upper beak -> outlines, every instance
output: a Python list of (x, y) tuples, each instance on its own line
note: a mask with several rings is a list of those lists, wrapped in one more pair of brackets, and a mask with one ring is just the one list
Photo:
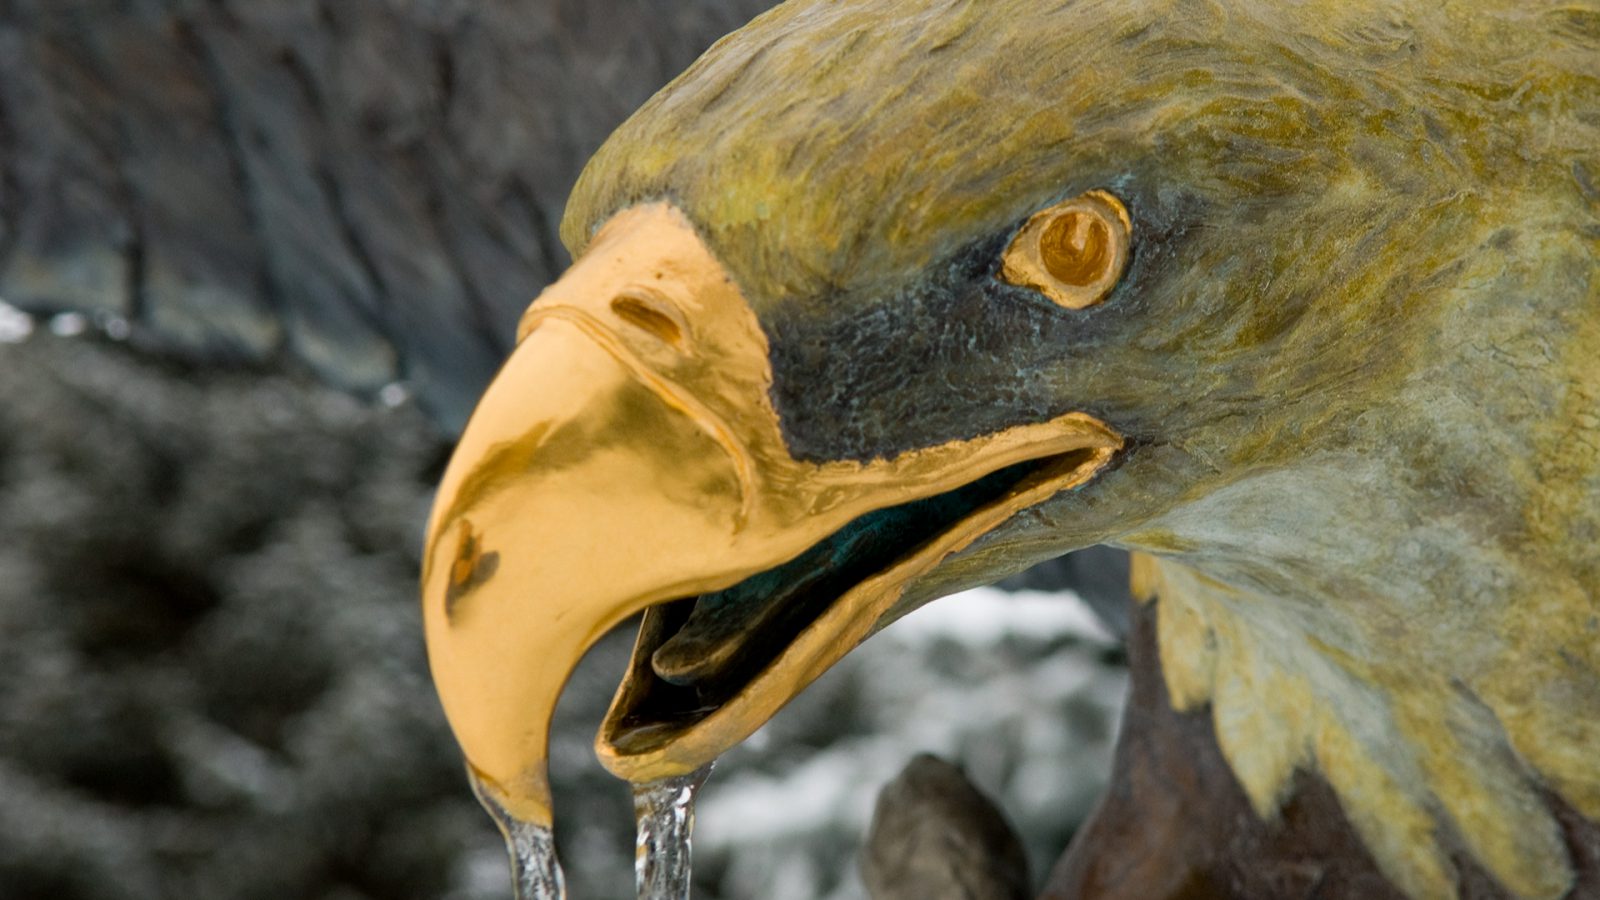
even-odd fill
[(746, 299), (685, 218), (670, 206), (656, 204), (629, 209), (610, 220), (577, 263), (528, 310), (518, 347), (474, 412), (439, 489), (424, 550), (423, 601), (431, 666), (445, 710), (481, 789), (518, 820), (551, 824), (546, 759), (549, 720), (562, 686), (582, 655), (604, 632), (640, 609), (728, 588), (788, 562), (865, 514), (946, 493), (1021, 462), (1050, 460), (844, 593), (739, 691), (662, 729), (640, 718), (653, 683), (648, 660), (668, 623), (658, 614), (646, 622), (640, 652), (599, 739), (600, 756), (614, 772), (637, 782), (693, 771), (742, 739), (871, 631), (909, 583), (1016, 511), (1093, 476), (1122, 444), (1116, 433), (1082, 413), (870, 462), (803, 462), (789, 455), (769, 393), (772, 378), (765, 337)]

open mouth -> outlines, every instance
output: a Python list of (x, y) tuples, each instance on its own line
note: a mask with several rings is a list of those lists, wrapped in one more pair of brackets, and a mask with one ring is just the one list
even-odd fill
[(1125, 445), (1113, 428), (1081, 410), (870, 460), (805, 461), (792, 455), (772, 399), (771, 345), (754, 310), (687, 218), (664, 203), (619, 212), (593, 239), (581, 259), (529, 309), (517, 347), (475, 409), (441, 482), (428, 529), (421, 588), (429, 661), (445, 712), (475, 776), (500, 805), (525, 821), (552, 822), (548, 777), (549, 719), (574, 666), (601, 635), (636, 612), (647, 611), (634, 657), (596, 741), (597, 756), (613, 774), (639, 784), (694, 772), (754, 732), (793, 697), (884, 624), (933, 595), (989, 578), (1003, 562), (988, 551), (954, 557), (1019, 511), (1090, 479)]
[(722, 590), (656, 605), (646, 610), (629, 669), (601, 731), (600, 743), (619, 757), (646, 754), (672, 743), (746, 692), (844, 597), (871, 581), (897, 598), (906, 584), (931, 569), (939, 561), (1019, 511), (1084, 480), (1104, 466), (1111, 453), (1101, 448), (1085, 448), (1011, 465), (947, 492), (865, 513), (788, 561)]

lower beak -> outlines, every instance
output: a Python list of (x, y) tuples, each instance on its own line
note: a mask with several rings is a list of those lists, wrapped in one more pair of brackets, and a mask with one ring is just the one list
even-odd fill
[[(1117, 434), (1081, 413), (872, 462), (810, 463), (790, 456), (768, 396), (771, 380), (765, 337), (742, 295), (681, 214), (665, 205), (626, 210), (606, 225), (571, 271), (532, 306), (520, 344), (472, 416), (441, 485), (427, 536), (422, 589), (430, 662), (445, 711), (481, 788), (519, 821), (551, 824), (546, 765), (549, 720), (559, 693), (583, 653), (607, 630), (651, 606), (634, 663), (599, 739), (601, 757), (613, 771), (637, 782), (691, 772), (743, 738), (872, 630), (911, 581), (1016, 511), (1093, 476), (1122, 444)], [(721, 620), (743, 623), (777, 590), (755, 576), (802, 565), (816, 547), (857, 547), (851, 524), (924, 503), (1030, 461), (1039, 464), (960, 508), (960, 514), (839, 593), (783, 647), (769, 648), (758, 671), (706, 708), (681, 702), (651, 668), (657, 648), (688, 615), (684, 601), (739, 587), (737, 609)], [(681, 648), (671, 670), (685, 669)]]

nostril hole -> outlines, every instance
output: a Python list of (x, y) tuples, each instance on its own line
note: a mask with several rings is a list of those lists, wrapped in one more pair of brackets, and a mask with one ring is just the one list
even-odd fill
[(683, 329), (671, 315), (663, 311), (653, 301), (631, 294), (625, 294), (614, 299), (611, 303), (613, 313), (626, 322), (647, 332), (675, 347), (681, 347), (683, 340)]

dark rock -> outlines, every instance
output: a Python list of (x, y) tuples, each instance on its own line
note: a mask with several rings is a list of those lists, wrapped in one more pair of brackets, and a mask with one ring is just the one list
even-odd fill
[(1021, 844), (999, 809), (970, 783), (960, 769), (926, 753), (915, 758), (880, 794), (862, 861), (863, 878), (872, 900), (1019, 900), (1030, 896), (1027, 860)]

